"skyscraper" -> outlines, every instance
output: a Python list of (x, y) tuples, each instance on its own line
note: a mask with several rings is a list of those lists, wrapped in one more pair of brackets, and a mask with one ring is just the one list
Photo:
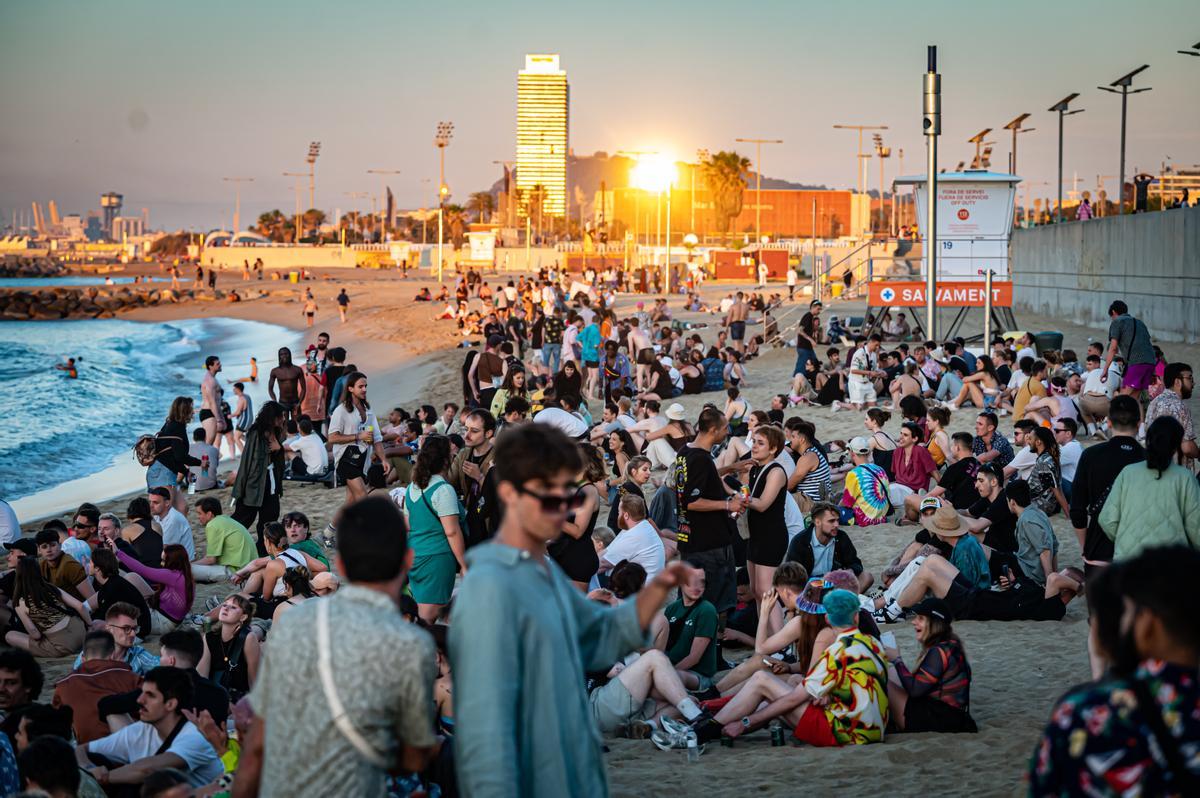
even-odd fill
[(516, 185), (520, 201), (520, 216), (524, 218), (527, 199), (537, 187), (541, 187), (543, 214), (562, 217), (567, 207), (566, 184), (566, 159), (568, 151), (569, 107), (569, 89), (566, 73), (559, 67), (559, 54), (527, 54), (525, 69), (518, 72), (518, 85)]

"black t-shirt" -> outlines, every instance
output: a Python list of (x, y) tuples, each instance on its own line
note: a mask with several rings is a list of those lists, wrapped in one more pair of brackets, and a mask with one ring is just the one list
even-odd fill
[(727, 496), (713, 458), (707, 450), (688, 445), (677, 456), (674, 466), (676, 470), (675, 479), (678, 508), (678, 525), (677, 534), (679, 553), (684, 556), (727, 546), (732, 542), (733, 527), (732, 520), (724, 509), (712, 511), (688, 511), (688, 502), (697, 499), (706, 499), (723, 502)]
[(1017, 519), (1008, 508), (1006, 495), (1002, 492), (994, 502), (981, 497), (968, 511), (973, 518), (987, 518), (992, 522), (985, 533), (984, 544), (999, 551), (1014, 553), (1017, 549), (1015, 530)]
[(484, 325), (483, 330), (483, 335), (485, 339), (497, 334), (502, 337), (507, 337), (505, 329), (503, 325), (497, 321), (498, 322), (490, 322)]
[(1099, 526), (1098, 517), (1118, 474), (1126, 465), (1145, 461), (1145, 451), (1135, 438), (1127, 436), (1115, 436), (1110, 440), (1088, 448), (1081, 455), (1072, 488), (1070, 519), (1076, 528), (1086, 528), (1082, 557), (1094, 562), (1110, 562), (1114, 555), (1114, 543)]
[[(191, 705), (197, 712), (208, 711), (218, 727), (224, 728), (229, 715), (230, 701), (228, 693), (224, 688), (212, 681), (199, 675), (194, 668), (188, 670), (193, 686), (193, 698)], [(128, 714), (136, 718), (139, 711), (137, 701), (141, 694), (140, 688), (131, 692), (109, 695), (99, 699), (98, 708), (100, 716)]]
[(947, 467), (937, 485), (945, 491), (944, 496), (956, 510), (966, 510), (974, 505), (980, 498), (974, 483), (975, 478), (979, 465), (975, 457), (968, 457), (954, 463)]
[(119, 602), (126, 602), (137, 608), (140, 613), (138, 621), (138, 636), (144, 639), (150, 635), (152, 621), (149, 608), (140, 591), (124, 578), (118, 575), (97, 586), (98, 607), (92, 614), (97, 618), (103, 618), (111, 606)]
[(645, 501), (645, 495), (641, 487), (630, 480), (626, 480), (623, 484), (619, 486), (616, 496), (611, 504), (607, 522), (610, 529), (617, 535), (621, 532), (617, 519), (619, 512), (620, 499), (625, 495), (633, 495), (641, 497)]
[(133, 555), (142, 564), (155, 568), (161, 567), (162, 561), (163, 540), (161, 535), (149, 526), (148, 522), (140, 520), (136, 522), (143, 527), (143, 531), (135, 540), (130, 543)]
[(515, 316), (509, 318), (507, 325), (510, 339), (516, 341), (526, 338), (526, 324), (525, 320)]
[(1010, 382), (1012, 375), (1012, 369), (1006, 364), (997, 367), (996, 369), (998, 381), (1001, 387), (1006, 386)]
[(545, 317), (540, 317), (534, 321), (530, 327), (530, 344), (533, 349), (541, 349), (543, 345), (543, 334), (545, 323)]
[(950, 371), (959, 371), (962, 375), (967, 376), (971, 374), (972, 372), (966, 360), (956, 355), (950, 358), (947, 368)]
[[(797, 340), (797, 348), (802, 349), (815, 350), (815, 345), (818, 335), (816, 323), (816, 317), (810, 312), (806, 312), (800, 321), (799, 330)], [(811, 344), (808, 339), (813, 339)]]
[(771, 409), (766, 412), (771, 423), (782, 425), (784, 422), (784, 412), (780, 409)]

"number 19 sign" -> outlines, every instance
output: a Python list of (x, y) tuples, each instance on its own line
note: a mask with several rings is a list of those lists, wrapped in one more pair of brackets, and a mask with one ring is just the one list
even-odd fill
[[(917, 307), (926, 305), (926, 287), (924, 282), (894, 281), (875, 281), (869, 284), (869, 306)], [(986, 298), (985, 284), (981, 282), (938, 282), (936, 304), (940, 307), (984, 307)], [(992, 305), (996, 307), (1012, 307), (1013, 285), (1011, 281), (992, 282)]]

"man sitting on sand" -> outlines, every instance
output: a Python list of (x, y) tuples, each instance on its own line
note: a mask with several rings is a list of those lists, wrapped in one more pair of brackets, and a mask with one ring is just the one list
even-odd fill
[(257, 556), (257, 548), (246, 527), (223, 513), (220, 500), (213, 496), (204, 496), (196, 502), (196, 519), (205, 526), (206, 555), (192, 563), (193, 578), (198, 582), (219, 582), (227, 580), (234, 572), (251, 562)]
[(838, 527), (840, 516), (834, 504), (818, 503), (811, 510), (812, 525), (792, 539), (784, 558), (784, 562), (796, 562), (803, 566), (811, 578), (823, 576), (831, 571), (846, 569), (851, 570), (857, 578), (860, 592), (867, 590), (873, 584), (873, 576), (865, 570), (862, 562), (847, 533)]

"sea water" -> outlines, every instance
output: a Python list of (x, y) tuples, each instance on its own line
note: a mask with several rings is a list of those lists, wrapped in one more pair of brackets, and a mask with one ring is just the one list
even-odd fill
[[(140, 435), (159, 431), (175, 396), (192, 396), (198, 416), (205, 357), (213, 353), (221, 358), (224, 370), (217, 376), (231, 407), (237, 405), (229, 380), (249, 376), (249, 357), (260, 360), (260, 383), (246, 385), (256, 411), (266, 399), (266, 382), (280, 346), (291, 346), (295, 360), (302, 359), (300, 335), (281, 326), (227, 318), (206, 318), (157, 323), (147, 323), (114, 319), (13, 322), (0, 323), (0, 497), (14, 504), (22, 521), (86, 500), (97, 501), (144, 486), (144, 471), (133, 458), (132, 447)], [(69, 357), (76, 358), (77, 379), (53, 367)], [(189, 432), (199, 423), (193, 419)]]
[[(115, 277), (75, 276), (57, 276), (53, 277), (6, 277), (0, 278), (0, 288), (50, 288), (66, 286), (102, 286), (107, 284), (118, 285), (134, 285), (134, 278), (129, 276)], [(146, 277), (140, 282), (144, 283), (151, 282), (155, 283), (170, 282), (170, 278), (164, 277)]]

